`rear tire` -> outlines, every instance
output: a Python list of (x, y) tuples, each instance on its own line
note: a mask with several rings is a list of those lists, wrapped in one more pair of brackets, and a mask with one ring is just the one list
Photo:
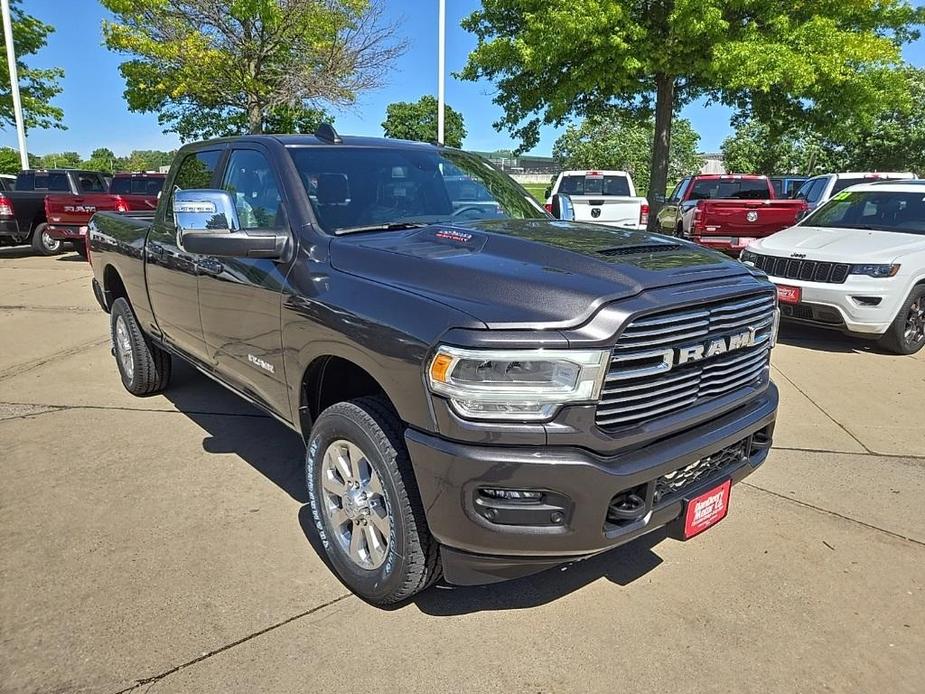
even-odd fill
[(879, 344), (885, 349), (896, 354), (907, 355), (916, 353), (925, 346), (925, 287), (921, 285), (913, 288), (909, 296), (900, 309), (896, 317), (885, 334), (880, 339)]
[(31, 246), (34, 252), (41, 255), (46, 256), (56, 255), (62, 252), (63, 242), (58, 239), (54, 239), (49, 236), (47, 232), (47, 223), (41, 223), (35, 227), (32, 235)]
[(123, 384), (127, 391), (137, 396), (143, 396), (155, 394), (165, 389), (169, 381), (171, 370), (171, 359), (169, 354), (150, 342), (143, 334), (128, 302), (123, 298), (117, 298), (113, 304), (111, 312), (111, 334), (113, 351)]
[(306, 478), (313, 521), (330, 563), (342, 582), (356, 594), (372, 604), (387, 605), (402, 601), (423, 590), (440, 577), (439, 546), (429, 532), (407, 451), (403, 442), (401, 422), (389, 403), (382, 397), (364, 397), (331, 406), (322, 412), (312, 428), (306, 455)]

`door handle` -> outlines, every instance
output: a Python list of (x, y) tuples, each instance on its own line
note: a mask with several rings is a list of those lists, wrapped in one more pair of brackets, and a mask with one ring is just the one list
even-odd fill
[(164, 256), (166, 250), (159, 244), (153, 243), (149, 243), (147, 247), (148, 252), (153, 256), (160, 258)]
[(217, 275), (223, 273), (224, 267), (222, 263), (213, 259), (201, 259), (196, 261), (195, 265), (198, 271), (204, 274)]

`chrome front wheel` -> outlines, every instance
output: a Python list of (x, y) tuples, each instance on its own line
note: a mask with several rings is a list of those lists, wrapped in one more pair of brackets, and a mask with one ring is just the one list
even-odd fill
[(381, 566), (388, 555), (391, 532), (391, 519), (380, 478), (369, 462), (368, 458), (358, 446), (344, 439), (339, 439), (332, 442), (324, 452), (321, 469), (321, 484), (324, 510), (335, 540), (354, 563), (362, 569), (373, 570)]

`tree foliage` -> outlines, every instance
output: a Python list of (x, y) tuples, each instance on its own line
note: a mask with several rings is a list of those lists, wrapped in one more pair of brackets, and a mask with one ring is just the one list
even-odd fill
[(904, 91), (910, 97), (893, 108), (882, 112), (871, 123), (848, 116), (842, 120), (840, 127), (820, 128), (807, 127), (793, 128), (780, 132), (755, 119), (741, 121), (732, 135), (724, 140), (722, 149), (726, 170), (741, 172), (814, 174), (835, 171), (909, 171), (925, 173), (925, 68), (906, 67), (897, 72), (905, 82)]
[(126, 82), (125, 96), (131, 111), (156, 112), (166, 132), (176, 132), (182, 140), (233, 134), (270, 132), (304, 128), (319, 121), (323, 105), (353, 105), (359, 92), (382, 85), (389, 68), (406, 46), (395, 38), (395, 27), (383, 21), (380, 0), (101, 0), (115, 16), (115, 21), (103, 23), (104, 40), (109, 49), (133, 56), (119, 67)]
[(512, 132), (528, 149), (537, 143), (540, 124), (562, 125), (573, 116), (589, 116), (614, 110), (643, 119), (656, 117), (656, 131), (652, 151), (652, 193), (663, 193), (667, 180), (672, 114), (697, 97), (725, 103), (781, 132), (798, 123), (834, 126), (847, 112), (863, 123), (905, 98), (895, 68), (900, 62), (900, 45), (917, 37), (916, 27), (925, 20), (925, 8), (914, 8), (908, 0), (733, 0), (654, 0), (647, 2), (604, 0), (483, 0), (482, 7), (464, 19), (462, 26), (476, 35), (478, 42), (460, 76), (467, 80), (489, 79), (498, 87), (495, 101), (505, 113), (495, 126)]
[[(63, 70), (59, 68), (40, 69), (29, 67), (24, 61), (24, 57), (34, 55), (46, 45), (48, 37), (56, 29), (24, 12), (20, 6), (20, 0), (11, 0), (11, 11), (13, 42), (17, 58), (17, 68), (25, 128), (65, 128), (62, 122), (63, 110), (50, 102), (62, 91), (58, 81), (63, 77)], [(10, 73), (6, 58), (5, 35), (0, 31), (0, 45), (2, 52), (0, 63), (0, 127), (9, 126), (16, 127), (12, 99)]]
[[(654, 136), (654, 121), (640, 123), (633, 119), (615, 117), (593, 116), (586, 119), (579, 125), (570, 125), (562, 136), (557, 139), (553, 147), (553, 156), (563, 169), (612, 169), (629, 171), (639, 192), (644, 195), (649, 188), (650, 176), (650, 157)], [(688, 120), (683, 118), (675, 120), (669, 158), (668, 175), (670, 181), (675, 182), (686, 175), (697, 172), (703, 164), (703, 159), (698, 153), (699, 137)]]
[[(430, 142), (437, 140), (438, 130), (437, 124), (438, 108), (437, 99), (430, 95), (425, 95), (415, 102), (395, 102), (387, 107), (386, 118), (382, 125), (386, 137), (400, 139)], [(460, 147), (467, 133), (465, 128), (462, 114), (446, 104), (444, 131), (445, 144), (454, 147)]]

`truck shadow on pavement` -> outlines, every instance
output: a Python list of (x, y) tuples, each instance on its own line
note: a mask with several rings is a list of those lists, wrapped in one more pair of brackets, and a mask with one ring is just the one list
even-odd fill
[(861, 353), (890, 354), (880, 348), (875, 341), (846, 335), (836, 331), (807, 325), (799, 325), (782, 323), (777, 341), (783, 344), (820, 351), (839, 353)]
[[(249, 406), (234, 395), (185, 364), (175, 361), (171, 385), (164, 394), (177, 409), (208, 433), (201, 445), (207, 453), (236, 455), (300, 504), (297, 521), (300, 525), (307, 542), (325, 565), (333, 573), (313, 523), (304, 482), (304, 448), (299, 436), (272, 418)], [(666, 531), (661, 528), (629, 544), (582, 561), (563, 565), (532, 576), (487, 586), (455, 587), (441, 582), (407, 602), (389, 609), (404, 609), (414, 606), (430, 616), (451, 616), (479, 612), (530, 608), (557, 600), (601, 578), (624, 587), (656, 568), (663, 561), (651, 549), (666, 537)]]

